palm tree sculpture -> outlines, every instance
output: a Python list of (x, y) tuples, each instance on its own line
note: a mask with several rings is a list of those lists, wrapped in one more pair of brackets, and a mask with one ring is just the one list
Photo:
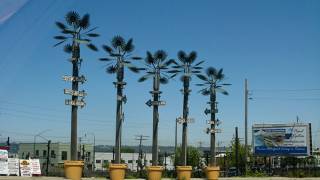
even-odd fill
[(171, 78), (165, 73), (168, 73), (164, 70), (167, 70), (169, 65), (173, 63), (175, 63), (173, 59), (167, 60), (166, 61), (167, 56), (166, 52), (162, 50), (158, 50), (152, 55), (148, 50), (147, 55), (145, 59), (145, 63), (146, 69), (145, 67), (146, 74), (137, 81), (142, 82), (152, 77), (153, 79), (153, 91), (150, 91), (153, 97), (153, 101), (150, 100), (145, 103), (150, 107), (153, 106), (153, 129), (152, 152), (152, 166), (157, 166), (158, 164), (158, 129), (159, 117), (158, 106), (161, 105), (165, 105), (165, 101), (160, 101), (160, 93), (161, 95), (160, 87), (160, 83), (163, 84), (167, 84), (168, 82), (168, 78)]
[(182, 121), (183, 125), (182, 138), (182, 150), (181, 155), (182, 165), (185, 166), (187, 165), (187, 134), (188, 116), (189, 112), (188, 103), (189, 95), (191, 91), (189, 88), (191, 79), (192, 76), (195, 75), (200, 78), (203, 78), (203, 75), (201, 75), (201, 71), (199, 71), (203, 68), (198, 65), (200, 65), (205, 61), (201, 61), (193, 65), (196, 59), (197, 55), (196, 51), (192, 51), (188, 56), (184, 51), (179, 51), (178, 54), (178, 58), (180, 62), (173, 66), (172, 65), (173, 70), (169, 70), (168, 73), (173, 73), (172, 77), (176, 76), (177, 74), (181, 74), (181, 80), (183, 83), (183, 90), (181, 90), (183, 94), (183, 114)]
[(202, 76), (201, 78), (204, 82), (200, 84), (196, 84), (197, 86), (201, 86), (204, 88), (199, 91), (200, 92), (205, 96), (210, 95), (210, 109), (211, 110), (207, 109), (203, 112), (206, 114), (210, 113), (211, 114), (211, 118), (209, 122), (211, 126), (206, 132), (211, 134), (210, 143), (210, 166), (216, 166), (216, 160), (215, 155), (216, 157), (215, 144), (215, 133), (217, 133), (221, 130), (215, 128), (219, 125), (220, 121), (216, 119), (215, 115), (218, 111), (216, 105), (217, 105), (216, 98), (216, 92), (219, 92), (225, 95), (228, 95), (228, 92), (221, 87), (225, 86), (232, 85), (230, 84), (222, 83), (225, 77), (223, 73), (223, 69), (218, 70), (212, 67), (208, 67), (206, 71), (206, 76)]
[(115, 36), (111, 42), (111, 47), (107, 45), (102, 45), (103, 49), (107, 52), (107, 57), (100, 58), (101, 61), (107, 62), (106, 72), (110, 74), (116, 74), (117, 82), (113, 82), (117, 89), (117, 96), (116, 119), (116, 126), (115, 149), (115, 163), (119, 165), (121, 161), (120, 157), (121, 145), (121, 137), (122, 121), (124, 120), (124, 116), (122, 108), (123, 102), (126, 103), (126, 97), (123, 93), (124, 86), (127, 84), (124, 81), (124, 71), (126, 67), (134, 73), (138, 73), (141, 69), (136, 67), (132, 64), (131, 60), (140, 60), (143, 58), (132, 56), (133, 49), (134, 51), (133, 39), (130, 39), (126, 42), (124, 38), (120, 36)]
[[(91, 43), (90, 37), (96, 37), (100, 35), (91, 32), (98, 28), (96, 27), (88, 30), (90, 23), (90, 18), (89, 14), (85, 14), (81, 19), (77, 12), (71, 11), (66, 14), (65, 20), (68, 26), (61, 22), (56, 22), (57, 27), (61, 30), (62, 35), (56, 36), (54, 38), (60, 41), (53, 47), (66, 43), (64, 47), (64, 51), (73, 55), (70, 61), (72, 64), (72, 77), (64, 77), (64, 80), (72, 81), (72, 90), (64, 93), (72, 95), (72, 100), (66, 100), (66, 105), (72, 105), (71, 112), (71, 160), (78, 160), (77, 153), (77, 114), (78, 106), (84, 107), (85, 103), (83, 99), (85, 95), (84, 91), (78, 91), (78, 82), (84, 83), (85, 77), (83, 76), (79, 77), (79, 69), (81, 65), (82, 60), (80, 57), (80, 44), (86, 44), (88, 48), (94, 51), (98, 50), (96, 46)], [(79, 102), (78, 97), (83, 97)], [(72, 43), (70, 44), (66, 42)]]

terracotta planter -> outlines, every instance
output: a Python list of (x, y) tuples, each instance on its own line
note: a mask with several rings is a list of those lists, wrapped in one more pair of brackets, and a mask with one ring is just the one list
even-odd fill
[(110, 179), (113, 180), (123, 180), (125, 177), (125, 170), (127, 169), (127, 165), (125, 164), (110, 164), (109, 167), (109, 171)]
[(67, 179), (76, 180), (80, 180), (82, 176), (82, 172), (84, 164), (84, 162), (82, 161), (64, 161), (64, 168), (65, 176)]
[(177, 179), (180, 180), (190, 180), (192, 171), (192, 166), (178, 166), (176, 167), (177, 173)]
[(163, 168), (162, 166), (149, 166), (145, 169), (147, 169), (148, 179), (149, 180), (161, 180), (161, 179)]
[(219, 166), (209, 166), (205, 168), (205, 170), (206, 176), (208, 180), (218, 180), (219, 174), (220, 169)]

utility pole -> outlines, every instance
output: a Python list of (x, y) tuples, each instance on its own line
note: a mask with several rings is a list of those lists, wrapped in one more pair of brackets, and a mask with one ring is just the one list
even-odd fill
[(164, 159), (165, 172), (167, 169), (167, 161), (166, 160), (167, 156), (167, 152), (165, 152)]
[(49, 140), (47, 146), (47, 152), (48, 150), (47, 156), (46, 171), (46, 176), (48, 176), (49, 167), (50, 159), (50, 150), (51, 140)]
[(235, 127), (235, 152), (236, 158), (235, 156), (236, 164), (236, 171), (238, 177), (239, 174), (239, 144), (238, 131), (238, 127)]
[(247, 165), (248, 151), (247, 146), (248, 148), (248, 134), (247, 130), (248, 126), (248, 121), (247, 123), (248, 119), (248, 83), (246, 78), (245, 81), (245, 114), (244, 112), (245, 116), (245, 158), (244, 156), (245, 160), (245, 174), (247, 170)]
[(150, 136), (145, 136), (141, 134), (142, 135), (136, 135), (136, 139), (134, 139), (139, 141), (139, 153), (138, 157), (139, 159), (138, 161), (137, 172), (139, 169), (140, 175), (143, 168), (142, 161), (143, 157), (142, 148), (142, 141), (147, 140), (149, 140), (146, 138)]

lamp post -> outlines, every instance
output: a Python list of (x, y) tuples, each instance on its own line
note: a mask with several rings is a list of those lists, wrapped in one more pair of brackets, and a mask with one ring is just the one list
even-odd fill
[(36, 142), (36, 137), (38, 136), (42, 136), (40, 135), (46, 132), (51, 130), (52, 129), (47, 129), (45, 130), (44, 130), (40, 132), (34, 136), (33, 150), (33, 157), (35, 157), (35, 150), (36, 152), (35, 148), (36, 144), (35, 146)]

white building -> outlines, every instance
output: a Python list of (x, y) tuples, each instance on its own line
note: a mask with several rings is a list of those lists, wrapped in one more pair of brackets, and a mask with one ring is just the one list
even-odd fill
[[(95, 155), (95, 170), (106, 170), (106, 165), (113, 162), (113, 153), (111, 152), (96, 152)], [(137, 171), (138, 160), (139, 154), (137, 153), (121, 153), (121, 155), (122, 163), (123, 163), (127, 164), (129, 169), (133, 171)], [(173, 170), (174, 168), (174, 163), (170, 156), (167, 156), (164, 160), (164, 157), (161, 159), (163, 163), (163, 167), (165, 163), (166, 161), (167, 166), (165, 167), (169, 170)], [(150, 153), (144, 153), (143, 156), (143, 160), (145, 160), (145, 162), (146, 166), (150, 166), (152, 162), (152, 154)]]

